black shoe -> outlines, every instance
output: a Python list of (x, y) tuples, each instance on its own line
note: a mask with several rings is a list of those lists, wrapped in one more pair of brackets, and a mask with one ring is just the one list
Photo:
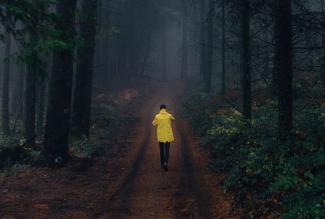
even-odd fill
[(167, 173), (168, 169), (168, 166), (166, 165), (164, 165), (164, 169)]

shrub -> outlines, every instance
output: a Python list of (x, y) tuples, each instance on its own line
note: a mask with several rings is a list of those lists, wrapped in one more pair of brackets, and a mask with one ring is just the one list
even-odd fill
[(25, 150), (20, 144), (20, 139), (14, 136), (12, 137), (4, 135), (0, 136), (0, 169), (4, 167), (7, 167), (21, 161), (23, 162), (27, 160), (28, 155)]
[(88, 158), (93, 156), (96, 154), (100, 154), (104, 152), (104, 148), (97, 144), (93, 141), (84, 136), (81, 137), (73, 140), (70, 145), (70, 149), (71, 153), (80, 158)]
[(190, 120), (192, 127), (194, 131), (202, 136), (204, 136), (207, 131), (211, 126), (214, 119), (216, 115), (218, 106), (215, 104), (213, 104), (214, 102), (210, 95), (204, 94), (206, 93), (197, 92), (195, 93), (190, 95), (183, 99), (183, 115)]
[[(223, 184), (226, 190), (231, 190), (235, 192), (237, 203), (244, 206), (251, 216), (258, 218), (280, 210), (283, 218), (325, 218), (325, 169), (325, 112), (324, 108), (317, 104), (311, 104), (302, 108), (296, 107), (295, 118), (295, 128), (287, 139), (283, 140), (278, 137), (276, 110), (272, 101), (267, 105), (259, 107), (254, 114), (254, 118), (250, 123), (239, 115), (230, 115), (218, 114), (212, 118), (210, 110), (216, 106), (205, 106), (214, 103), (202, 97), (198, 99), (191, 98), (184, 105), (189, 112), (185, 114), (193, 125), (201, 125), (201, 129), (198, 130), (200, 135), (207, 139), (212, 155), (211, 168), (226, 175)], [(203, 107), (203, 113), (192, 106), (198, 106)], [(192, 99), (198, 103), (191, 103)], [(206, 102), (200, 104), (200, 100)]]

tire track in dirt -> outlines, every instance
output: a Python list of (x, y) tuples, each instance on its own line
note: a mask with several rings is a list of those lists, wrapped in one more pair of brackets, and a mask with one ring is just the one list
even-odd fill
[(128, 212), (129, 208), (129, 205), (128, 200), (134, 186), (134, 178), (136, 177), (140, 167), (142, 161), (144, 157), (145, 152), (148, 147), (149, 137), (150, 137), (150, 133), (146, 137), (145, 141), (141, 147), (137, 156), (134, 162), (133, 163), (132, 167), (124, 181), (118, 189), (112, 196), (110, 200), (108, 202), (108, 206), (110, 206), (109, 202), (110, 203), (113, 203), (118, 206), (118, 208), (113, 210), (115, 211), (123, 213), (130, 213)]
[[(142, 126), (145, 126), (144, 133), (146, 137), (140, 149), (136, 149), (132, 145), (131, 150), (137, 150), (137, 155), (130, 170), (118, 188), (113, 194), (109, 200), (105, 202), (107, 211), (98, 213), (98, 217), (103, 218), (174, 218), (174, 205), (175, 207), (174, 195), (176, 191), (181, 173), (181, 155), (179, 149), (175, 150), (171, 149), (171, 167), (174, 171), (166, 173), (160, 169), (159, 154), (158, 145), (155, 134), (152, 130), (154, 129), (151, 125), (151, 120), (159, 108), (159, 104), (163, 102), (171, 106), (171, 101), (169, 97), (160, 92), (151, 99), (142, 112), (143, 117), (141, 121)], [(181, 144), (178, 136), (174, 147)]]
[[(144, 127), (139, 135), (145, 136), (138, 146), (131, 146), (130, 153), (135, 154), (134, 161), (129, 163), (128, 172), (119, 185), (109, 200), (105, 202), (106, 208), (105, 212), (100, 212), (99, 218), (163, 219), (182, 218), (196, 218), (200, 219), (219, 218), (229, 218), (220, 215), (228, 215), (228, 206), (218, 210), (219, 206), (224, 206), (228, 201), (224, 199), (220, 188), (215, 189), (216, 185), (212, 180), (208, 180), (204, 172), (205, 164), (206, 159), (202, 160), (199, 155), (190, 129), (181, 117), (181, 105), (180, 101), (183, 89), (183, 85), (179, 83), (171, 84), (159, 84), (159, 91), (148, 102), (141, 114), (142, 117), (140, 126)], [(154, 129), (151, 125), (151, 119), (158, 110), (160, 103), (166, 103), (171, 113), (175, 112), (176, 120), (176, 127), (173, 125), (175, 140), (171, 145), (170, 156), (169, 171), (165, 172), (161, 169), (160, 164), (159, 149)]]
[(142, 113), (142, 117), (145, 117), (144, 122), (142, 118), (142, 123), (145, 123), (144, 133), (138, 133), (143, 135), (145, 132), (145, 137), (141, 146), (138, 150), (133, 162), (131, 164), (129, 168), (130, 169), (127, 174), (119, 185), (115, 192), (112, 194), (109, 200), (105, 201), (103, 205), (106, 206), (106, 210), (101, 212), (97, 213), (97, 217), (104, 218), (119, 218), (123, 215), (126, 216), (130, 214), (129, 207), (130, 203), (130, 195), (134, 189), (134, 179), (137, 175), (146, 151), (148, 147), (151, 134), (152, 133), (150, 117), (148, 115), (153, 114), (152, 109), (157, 103), (156, 99), (151, 99), (149, 103)]
[(188, 126), (186, 126), (186, 121), (181, 117), (182, 111), (182, 107), (180, 101), (182, 98), (184, 90), (184, 85), (180, 84), (176, 90), (176, 94), (172, 100), (174, 105), (177, 106), (176, 110), (178, 117), (177, 125), (175, 130), (177, 135), (180, 140), (181, 165), (182, 169), (182, 173), (180, 178), (177, 192), (174, 195), (176, 200), (174, 208), (175, 218), (196, 218), (209, 219), (211, 218), (210, 207), (211, 197), (210, 192), (204, 184), (203, 181), (202, 171), (199, 170), (200, 167), (195, 167), (194, 165), (195, 155), (193, 151), (194, 147), (193, 142), (191, 131), (190, 131)]
[[(215, 177), (204, 172), (208, 158), (205, 153), (200, 153), (190, 129), (181, 117), (180, 102), (184, 85), (180, 83), (169, 82), (153, 84), (155, 90), (149, 89), (151, 98), (147, 96), (142, 97), (142, 107), (139, 111), (139, 122), (125, 140), (129, 146), (115, 157), (96, 162), (87, 172), (76, 172), (72, 166), (61, 170), (51, 171), (40, 169), (24, 177), (12, 178), (16, 184), (10, 187), (5, 183), (1, 183), (11, 189), (2, 205), (6, 207), (6, 215), (13, 215), (8, 218), (70, 218), (74, 219), (105, 218), (121, 219), (126, 218), (140, 219), (211, 218), (225, 219), (238, 218), (231, 211), (232, 196), (226, 196), (218, 183), (222, 177)], [(154, 115), (159, 109), (159, 103), (166, 103), (170, 112), (175, 113), (177, 127), (173, 124), (175, 140), (171, 145), (169, 171), (165, 173), (160, 166), (159, 148), (156, 137), (155, 128), (150, 125)]]
[[(184, 174), (181, 178), (179, 186), (179, 189), (175, 195), (178, 199), (175, 208), (175, 214), (179, 217), (183, 218), (186, 217), (191, 218), (195, 218), (210, 219), (211, 217), (209, 206), (210, 206), (210, 200), (211, 198), (208, 192), (204, 190), (205, 186), (200, 183), (200, 176), (196, 170), (193, 165), (193, 158), (190, 150), (191, 144), (190, 146), (188, 135), (188, 131), (182, 124), (178, 125), (178, 130), (180, 130), (181, 144), (181, 152), (183, 165), (182, 166)], [(184, 121), (179, 122), (183, 123)]]
[[(180, 140), (176, 133), (176, 141), (171, 144), (170, 157), (169, 172), (165, 172), (161, 169), (160, 164), (159, 149), (155, 131), (152, 131), (150, 136), (149, 147), (146, 153), (137, 177), (135, 179), (135, 188), (130, 198), (131, 200), (130, 209), (132, 218), (171, 218), (175, 218), (174, 211), (175, 202), (174, 197), (181, 174), (181, 159), (180, 151), (178, 147), (180, 144)], [(171, 111), (173, 110), (173, 106), (170, 102), (170, 98), (166, 94), (162, 94), (155, 97), (161, 101), (158, 103), (166, 103)], [(156, 112), (160, 109), (158, 104), (153, 108)], [(153, 126), (151, 129), (155, 129)]]

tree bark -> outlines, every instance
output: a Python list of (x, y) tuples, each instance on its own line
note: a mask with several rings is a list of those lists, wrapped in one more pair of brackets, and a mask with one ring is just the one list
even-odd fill
[[(321, 62), (322, 68), (320, 74), (321, 80), (323, 85), (325, 85), (325, 31), (323, 28), (322, 35), (322, 49), (323, 47), (322, 52), (323, 52), (322, 63)], [(321, 2), (322, 14), (322, 18), (324, 22), (325, 19), (325, 1), (323, 0)]]
[(24, 74), (22, 70), (23, 66), (24, 65), (17, 65), (17, 70), (15, 75), (14, 76), (12, 93), (11, 110), (12, 114), (16, 115), (18, 110), (20, 109), (20, 105), (22, 98), (23, 91), (24, 85)]
[(8, 135), (10, 135), (9, 114), (9, 92), (10, 74), (10, 70), (11, 60), (10, 62), (11, 56), (11, 37), (9, 33), (7, 33), (6, 36), (6, 40), (5, 55), (7, 60), (6, 60), (4, 64), (4, 68), (2, 92), (2, 124), (3, 134)]
[[(24, 103), (24, 133), (26, 140), (26, 144), (30, 146), (34, 146), (35, 144), (35, 115), (36, 97), (35, 99), (36, 93), (36, 75), (34, 63), (30, 63), (27, 67), (27, 72), (25, 82), (26, 90), (25, 88)], [(33, 59), (37, 59), (38, 58), (34, 57)], [(34, 53), (36, 57), (38, 55)]]
[(187, 79), (188, 75), (188, 27), (187, 29), (188, 23), (188, 12), (187, 5), (186, 1), (183, 0), (183, 16), (182, 33), (182, 54), (181, 73), (181, 79), (183, 80)]
[(152, 36), (152, 31), (148, 31), (146, 39), (147, 39), (146, 42), (147, 42), (146, 45), (144, 55), (142, 66), (140, 74), (140, 76), (144, 77), (145, 75), (146, 68), (148, 60), (149, 54), (151, 49), (152, 39), (151, 40)]
[(225, 36), (226, 38), (225, 29), (225, 25), (226, 21), (225, 16), (225, 0), (222, 0), (222, 6), (221, 4), (222, 10), (222, 26), (221, 24), (222, 32), (222, 48), (221, 55), (222, 59), (221, 80), (221, 94), (222, 96), (225, 95), (226, 89), (226, 71), (225, 60), (226, 50), (225, 46), (226, 42)]
[(52, 73), (49, 88), (49, 94), (47, 114), (47, 120), (45, 132), (44, 147), (44, 154), (50, 164), (55, 165), (60, 165), (69, 159), (68, 151), (69, 135), (69, 125), (70, 117), (73, 69), (73, 65), (74, 61), (73, 54), (75, 27), (75, 18), (76, 0), (58, 0), (57, 2), (56, 9), (59, 20), (57, 24), (57, 27), (61, 32), (58, 39), (67, 43), (68, 47), (64, 48), (58, 48), (53, 54), (53, 60)]
[(42, 137), (44, 132), (44, 118), (45, 104), (46, 86), (47, 82), (45, 79), (41, 79), (43, 80), (38, 84), (37, 89), (38, 96), (37, 111), (36, 125), (37, 133), (38, 136)]
[(167, 51), (166, 45), (167, 47), (166, 29), (165, 24), (163, 24), (163, 26), (161, 36), (161, 45), (162, 49), (161, 58), (161, 64), (162, 76), (162, 80), (165, 81), (167, 80)]
[(241, 18), (242, 24), (241, 22), (242, 34), (241, 38), (242, 50), (242, 55), (241, 59), (242, 63), (242, 95), (243, 113), (244, 117), (248, 119), (251, 119), (252, 113), (252, 102), (251, 79), (251, 56), (250, 45), (251, 41), (250, 32), (250, 1), (248, 0), (242, 0), (241, 3)]
[(208, 93), (212, 92), (211, 91), (211, 80), (213, 68), (213, 58), (214, 54), (213, 50), (214, 42), (214, 30), (213, 32), (214, 26), (214, 17), (215, 1), (213, 0), (209, 0), (209, 4), (208, 9), (209, 10), (208, 17), (208, 28), (207, 33), (208, 31), (207, 38), (207, 64), (205, 76), (205, 91)]
[(292, 38), (292, 5), (291, 0), (276, 0), (276, 17), (275, 22), (276, 38), (275, 36), (276, 44), (275, 54), (276, 60), (275, 67), (276, 67), (278, 90), (278, 106), (279, 116), (278, 125), (280, 133), (285, 134), (289, 133), (293, 126), (293, 107), (292, 84), (292, 61), (293, 57)]
[[(102, 1), (99, 5), (98, 7), (100, 7), (99, 12), (97, 16), (97, 21), (98, 31), (105, 35), (104, 36), (102, 40), (102, 45), (96, 45), (97, 50), (94, 55), (96, 63), (93, 64), (97, 66), (99, 63), (102, 67), (103, 66), (99, 72), (100, 72), (99, 79), (101, 80), (100, 82), (101, 88), (105, 89), (103, 90), (108, 90), (110, 84), (110, 80), (112, 76), (112, 64), (113, 66), (112, 58), (117, 54), (112, 55), (113, 47), (112, 41), (113, 39), (109, 32), (111, 27), (111, 12), (110, 7), (111, 1)], [(98, 57), (97, 56), (103, 56), (101, 57), (96, 58)], [(94, 71), (94, 75), (95, 73), (97, 71)]]
[(76, 137), (85, 136), (89, 136), (91, 109), (92, 89), (92, 85), (94, 69), (94, 59), (96, 44), (95, 40), (96, 36), (98, 0), (83, 0), (82, 4), (81, 9), (82, 18), (80, 26), (80, 37), (84, 44), (78, 49), (77, 66), (73, 103), (72, 120), (72, 129), (73, 133)]
[(24, 118), (23, 112), (24, 104), (25, 85), (26, 75), (26, 70), (27, 66), (24, 64), (23, 63), (20, 67), (20, 71), (17, 79), (16, 86), (14, 91), (15, 93), (12, 97), (17, 99), (15, 105), (15, 107), (13, 108), (15, 111), (15, 118), (13, 130), (15, 127), (15, 123), (18, 119), (23, 120)]
[(203, 79), (204, 79), (205, 72), (206, 68), (206, 28), (205, 15), (205, 11), (206, 7), (205, 0), (201, 0), (200, 3), (200, 74)]

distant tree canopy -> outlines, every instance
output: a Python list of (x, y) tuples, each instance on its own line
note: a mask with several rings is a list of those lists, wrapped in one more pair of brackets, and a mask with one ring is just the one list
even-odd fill
[[(208, 141), (215, 164), (226, 176), (224, 184), (227, 189), (236, 189), (237, 198), (258, 211), (248, 214), (254, 218), (263, 218), (264, 210), (259, 203), (266, 203), (268, 213), (274, 211), (273, 206), (285, 203), (286, 218), (322, 218), (324, 199), (324, 144), (325, 26), (325, 0), (0, 0), (0, 7), (1, 103), (1, 131), (0, 140), (9, 145), (15, 141), (18, 151), (35, 150), (40, 154), (36, 157), (48, 166), (61, 167), (73, 157), (71, 146), (75, 142), (88, 143), (97, 124), (93, 121), (94, 95), (107, 100), (124, 88), (136, 87), (140, 90), (148, 84), (158, 90), (160, 84), (168, 84), (172, 79), (187, 83), (188, 93), (193, 94), (184, 104), (184, 112), (198, 134)], [(103, 107), (112, 114), (103, 122), (96, 122), (111, 128), (101, 132), (113, 136), (120, 130), (115, 113), (115, 101), (103, 103)]]
[[(6, 45), (7, 57), (14, 57), (24, 73), (18, 76), (19, 81), (24, 81), (26, 91), (22, 107), (15, 106), (17, 121), (22, 108), (26, 116), (25, 127), (25, 136), (33, 145), (35, 141), (35, 127), (27, 125), (37, 121), (39, 131), (44, 126), (42, 117), (48, 116), (47, 121), (56, 122), (60, 120), (49, 116), (52, 107), (58, 106), (63, 97), (69, 100), (59, 109), (52, 110), (54, 115), (65, 115), (61, 124), (44, 132), (46, 136), (65, 123), (69, 123), (61, 137), (65, 136), (63, 153), (68, 154), (68, 136), (72, 133), (77, 136), (88, 135), (91, 122), (91, 98), (93, 89), (104, 90), (118, 84), (128, 84), (133, 78), (157, 78), (163, 81), (178, 77), (184, 80), (199, 76), (200, 86), (208, 94), (219, 93), (226, 97), (230, 91), (237, 90), (241, 96), (240, 107), (242, 114), (250, 121), (253, 116), (254, 98), (259, 89), (266, 88), (272, 90), (272, 96), (277, 97), (279, 116), (279, 130), (288, 131), (292, 129), (294, 81), (305, 76), (307, 72), (324, 83), (325, 61), (324, 1), (311, 0), (307, 1), (297, 0), (293, 1), (239, 0), (221, 1), (209, 0), (192, 1), (114, 0), (108, 1), (86, 0), (2, 0), (0, 4), (0, 37)], [(7, 64), (3, 82), (3, 109), (4, 126), (11, 130), (8, 118), (11, 88), (5, 86), (12, 80), (6, 76), (12, 64)], [(171, 62), (178, 62), (179, 66), (171, 70)], [(19, 49), (12, 49), (14, 41), (18, 44)], [(22, 93), (17, 87), (13, 93)], [(70, 116), (73, 122), (70, 127)]]

